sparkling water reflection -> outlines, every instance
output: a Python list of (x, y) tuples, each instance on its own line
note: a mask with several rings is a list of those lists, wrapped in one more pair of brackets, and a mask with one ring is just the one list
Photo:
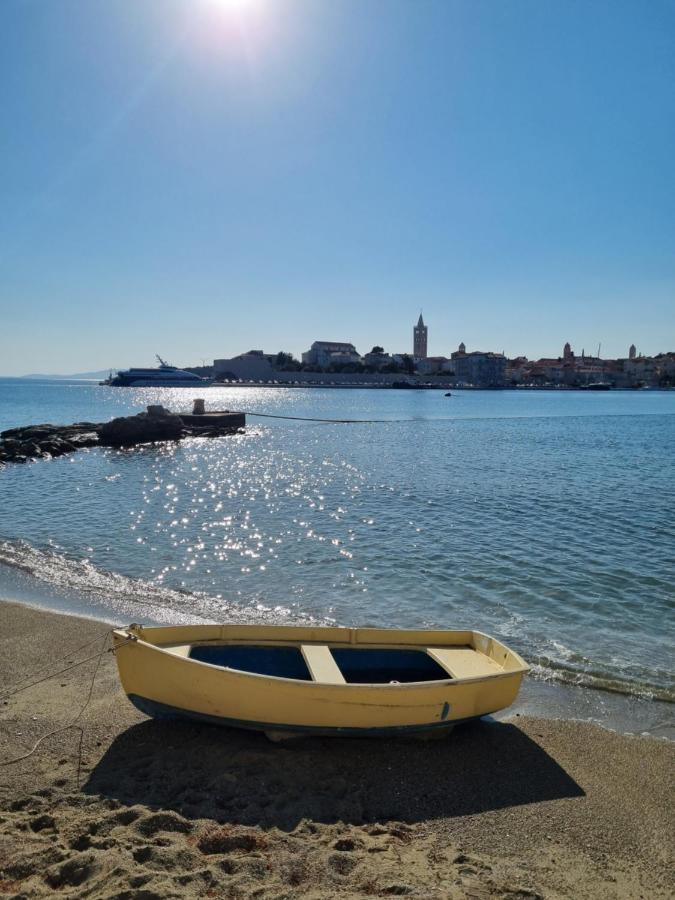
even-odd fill
[[(15, 565), (21, 560), (36, 575), (90, 589), (102, 607), (132, 618), (192, 616), (330, 620), (343, 624), (473, 627), (502, 636), (526, 654), (540, 675), (672, 697), (670, 661), (674, 591), (675, 393), (463, 393), (448, 399), (438, 392), (259, 389), (216, 389), (205, 394), (209, 405), (295, 415), (387, 419), (378, 425), (332, 425), (253, 419), (245, 434), (216, 440), (200, 439), (123, 451), (88, 451), (50, 462), (7, 468), (0, 475), (0, 558)], [(19, 417), (14, 400), (0, 403), (4, 427), (26, 421), (100, 419), (155, 402), (186, 409), (192, 397), (178, 390), (119, 390), (78, 385), (35, 386)]]

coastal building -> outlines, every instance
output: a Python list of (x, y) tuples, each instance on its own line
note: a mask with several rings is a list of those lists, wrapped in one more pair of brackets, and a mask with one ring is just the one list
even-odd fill
[(505, 372), (505, 380), (507, 384), (514, 386), (526, 383), (529, 377), (529, 372), (530, 364), (526, 356), (522, 356), (507, 360)]
[(364, 365), (372, 367), (379, 370), (380, 369), (387, 365), (391, 365), (393, 361), (392, 357), (389, 353), (381, 352), (374, 352), (372, 351), (364, 355), (362, 359)]
[(530, 363), (525, 368), (520, 379), (521, 383), (530, 384), (541, 386), (547, 385), (572, 387), (585, 385), (593, 381), (603, 381), (605, 375), (610, 369), (609, 361), (604, 361), (597, 357), (587, 357), (582, 349), (582, 356), (576, 356), (568, 342), (564, 345), (562, 357), (556, 358), (541, 358)]
[(675, 386), (675, 352), (666, 352), (668, 353), (658, 354), (655, 358), (658, 364), (659, 385), (663, 386)]
[(609, 374), (608, 380), (617, 387), (628, 388), (653, 387), (671, 387), (675, 385), (675, 353), (671, 352), (659, 354), (653, 357), (638, 355), (636, 350), (636, 354), (627, 358), (610, 361)]
[(531, 363), (526, 371), (525, 382), (537, 385), (551, 384), (552, 385), (559, 385), (565, 383), (566, 381), (574, 371), (574, 359), (573, 354), (565, 358), (541, 358)]
[(413, 358), (416, 360), (423, 360), (427, 358), (427, 350), (428, 328), (424, 323), (422, 313), (420, 315), (417, 324), (413, 329)]
[(507, 360), (503, 353), (473, 351), (468, 353), (456, 351), (452, 356), (455, 377), (458, 383), (482, 387), (504, 387), (505, 381)]
[(343, 342), (315, 341), (309, 350), (302, 354), (302, 361), (304, 365), (316, 366), (323, 369), (328, 368), (332, 365), (343, 365), (351, 363), (359, 363), (363, 361), (352, 343)]
[(638, 386), (654, 385), (658, 384), (660, 375), (657, 357), (649, 357), (637, 356), (623, 361), (623, 372), (626, 377), (627, 386)]
[(232, 379), (265, 381), (274, 379), (274, 369), (273, 365), (277, 354), (266, 354), (260, 350), (251, 350), (232, 358), (214, 359), (214, 374), (217, 379)]
[(417, 363), (416, 368), (417, 372), (422, 375), (439, 374), (452, 374), (454, 371), (454, 364), (451, 360), (443, 356), (427, 357)]

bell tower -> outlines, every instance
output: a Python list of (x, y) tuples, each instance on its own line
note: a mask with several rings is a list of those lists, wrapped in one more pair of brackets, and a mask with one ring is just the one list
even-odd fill
[(416, 359), (427, 359), (427, 342), (428, 328), (424, 323), (422, 314), (421, 312), (417, 324), (413, 330), (413, 357)]

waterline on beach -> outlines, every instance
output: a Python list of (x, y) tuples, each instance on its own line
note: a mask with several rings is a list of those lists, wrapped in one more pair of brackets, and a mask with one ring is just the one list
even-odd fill
[[(23, 544), (15, 545), (0, 541), (0, 601), (18, 602), (41, 609), (98, 620), (114, 625), (124, 625), (136, 620), (155, 625), (218, 622), (336, 624), (334, 620), (308, 617), (287, 609), (269, 609), (260, 604), (246, 606), (201, 594), (156, 587), (150, 583), (96, 570), (88, 563), (67, 559), (51, 552), (43, 553)], [(524, 682), (516, 705), (495, 717), (500, 720), (517, 714), (554, 718), (566, 718), (592, 722), (622, 733), (632, 733), (675, 740), (675, 720), (673, 716), (672, 696), (658, 697), (652, 689), (639, 690), (629, 683), (599, 684), (593, 679), (552, 665), (549, 669), (533, 663), (531, 674)]]
[[(653, 392), (602, 396), (468, 392), (454, 404), (437, 392), (259, 390), (214, 389), (211, 402), (286, 415), (386, 420), (370, 425), (329, 425), (281, 420), (247, 427), (246, 434), (208, 441), (198, 439), (119, 450), (92, 449), (55, 460), (5, 468), (0, 474), (0, 565), (11, 583), (3, 595), (117, 621), (309, 621), (411, 628), (472, 628), (496, 635), (526, 657), (533, 668), (532, 684), (552, 683), (603, 696), (611, 692), (653, 700), (673, 698), (672, 647), (672, 509), (675, 505), (675, 394)], [(167, 389), (118, 391), (86, 385), (0, 385), (0, 416), (10, 426), (21, 422), (101, 420), (155, 401), (176, 409), (186, 402), (184, 393)]]

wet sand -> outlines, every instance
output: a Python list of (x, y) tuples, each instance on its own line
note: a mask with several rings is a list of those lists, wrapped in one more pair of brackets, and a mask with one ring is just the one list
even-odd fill
[[(311, 739), (278, 746), (256, 733), (147, 720), (130, 705), (119, 687), (113, 656), (102, 651), (107, 625), (3, 602), (0, 606), (0, 764), (28, 752), (39, 738), (74, 721), (85, 704), (78, 726), (50, 735), (29, 758), (0, 767), (0, 894), (17, 897), (63, 896), (137, 898), (200, 896), (254, 898), (418, 896), (428, 898), (629, 898), (672, 897), (675, 886), (670, 870), (673, 854), (672, 774), (675, 746), (662, 741), (618, 735), (589, 724), (516, 716), (507, 721), (460, 726), (444, 741)], [(87, 663), (14, 694), (12, 690), (92, 655)]]

